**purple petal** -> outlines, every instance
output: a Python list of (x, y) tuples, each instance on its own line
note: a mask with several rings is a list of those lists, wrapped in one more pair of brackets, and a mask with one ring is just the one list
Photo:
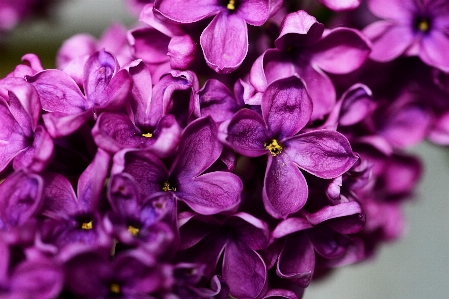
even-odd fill
[(163, 158), (167, 157), (173, 154), (176, 149), (180, 143), (182, 130), (178, 123), (173, 115), (168, 114), (162, 117), (157, 126), (154, 132), (154, 143), (147, 142), (150, 144), (149, 147), (153, 153), (155, 153), (158, 157)]
[(375, 104), (373, 99), (371, 90), (367, 86), (360, 84), (355, 84), (348, 89), (342, 96), (342, 101), (343, 101), (340, 113), (340, 117), (339, 124), (345, 126), (349, 126), (359, 122), (366, 118), (375, 108)]
[(449, 60), (446, 54), (442, 53), (441, 49), (446, 49), (449, 45), (449, 39), (447, 35), (447, 27), (446, 27), (440, 31), (432, 30), (429, 34), (429, 36), (423, 37), (421, 41), (421, 50), (419, 55), (422, 60), (426, 63), (430, 65), (444, 70), (449, 72)]
[(75, 114), (80, 113), (88, 109), (91, 105), (87, 101), (77, 85), (70, 76), (63, 72), (58, 70), (46, 70), (36, 74), (36, 75), (26, 78), (36, 89), (38, 92), (40, 97), (42, 108), (43, 109), (50, 112), (59, 112), (63, 114)]
[(201, 35), (200, 40), (206, 62), (209, 66), (218, 73), (226, 74), (232, 72), (240, 66), (246, 56), (248, 49), (248, 31), (246, 23), (241, 17), (236, 14), (229, 14), (225, 12), (220, 12), (205, 29)]
[(150, 71), (146, 65), (141, 61), (135, 61), (134, 64), (130, 65), (128, 69), (133, 81), (132, 93), (133, 97), (133, 108), (135, 123), (139, 126), (145, 127), (149, 125), (147, 119), (150, 112), (150, 106), (152, 98), (152, 81)]
[(170, 37), (163, 33), (151, 27), (143, 27), (145, 28), (140, 28), (130, 31), (130, 43), (135, 57), (138, 57), (147, 63), (154, 64), (158, 64), (164, 62), (168, 62), (170, 58), (167, 54), (170, 41)]
[(241, 212), (229, 217), (225, 219), (224, 225), (231, 227), (235, 232), (234, 240), (238, 240), (250, 248), (254, 250), (262, 250), (266, 248), (268, 244), (269, 238), (269, 229), (267, 224), (261, 220), (256, 218), (248, 213)]
[(65, 40), (58, 51), (56, 59), (56, 64), (58, 69), (63, 69), (68, 66), (71, 61), (76, 59), (82, 56), (89, 56), (96, 51), (96, 41), (94, 37), (88, 34), (77, 34), (66, 40)]
[(267, 153), (264, 144), (269, 138), (269, 133), (265, 126), (265, 123), (261, 116), (256, 112), (248, 109), (242, 109), (236, 113), (228, 125), (227, 130), (226, 142), (236, 151), (241, 154), (250, 157), (260, 156)]
[(124, 69), (122, 69), (113, 77), (107, 86), (102, 101), (97, 103), (104, 109), (107, 110), (119, 110), (123, 107), (127, 100), (132, 87), (133, 81), (128, 71)]
[(23, 224), (33, 217), (39, 210), (42, 205), (42, 200), (41, 202), (43, 183), (41, 177), (32, 174), (28, 174), (23, 171), (18, 171), (9, 176), (0, 186), (0, 217), (3, 223), (8, 227), (13, 227)]
[(193, 179), (179, 179), (179, 185), (175, 193), (177, 197), (187, 203), (192, 209), (198, 213), (205, 215), (215, 214), (218, 213), (236, 208), (240, 202), (240, 194), (243, 189), (242, 183), (239, 177), (231, 173), (223, 172), (210, 172), (202, 175)]
[(370, 43), (358, 30), (347, 28), (337, 28), (332, 30), (309, 49), (313, 54), (312, 61), (318, 65), (322, 70), (336, 74), (343, 74), (351, 72), (355, 70), (361, 66), (369, 56), (371, 49)]
[(369, 57), (374, 60), (382, 62), (390, 61), (396, 58), (405, 52), (407, 48), (411, 46), (415, 37), (409, 25), (397, 25), (389, 21), (378, 21), (364, 28), (363, 33), (372, 41), (372, 51)]
[(312, 230), (306, 231), (317, 253), (326, 258), (331, 259), (341, 257), (346, 251), (347, 246), (351, 243), (349, 238), (346, 236), (338, 233), (329, 228), (324, 225), (319, 225), (321, 226), (317, 226)]
[(43, 191), (43, 205), (41, 214), (54, 219), (64, 219), (68, 217), (68, 215), (73, 215), (80, 210), (77, 203), (77, 199), (73, 188), (70, 182), (62, 175), (54, 173), (44, 173), (43, 176), (45, 183), (45, 187)]
[(242, 18), (249, 24), (255, 26), (261, 26), (266, 22), (270, 15), (276, 13), (276, 11), (270, 11), (271, 6), (273, 5), (275, 1), (265, 0), (249, 0), (245, 1), (241, 1), (237, 9), (236, 8), (236, 13)]
[(204, 117), (208, 116), (212, 117), (215, 122), (222, 122), (226, 120), (231, 119), (234, 114), (240, 107), (238, 102), (234, 95), (224, 84), (217, 80), (213, 79), (208, 79), (205, 83), (202, 89), (198, 93), (198, 104), (200, 111), (196, 112), (199, 117)]
[(252, 250), (242, 243), (238, 242), (229, 242), (226, 247), (226, 248), (223, 260), (223, 277), (229, 286), (231, 295), (237, 298), (256, 298), (265, 290), (267, 282), (267, 270), (264, 261), (258, 253)]
[(89, 110), (73, 115), (62, 114), (58, 112), (47, 113), (42, 116), (46, 128), (51, 137), (56, 138), (69, 135), (73, 133), (78, 130), (81, 126), (94, 117), (94, 114), (92, 110)]
[(168, 46), (168, 52), (167, 54), (170, 58), (170, 65), (172, 69), (178, 69), (185, 70), (189, 69), (193, 62), (195, 58), (196, 48), (196, 44), (189, 35), (183, 35), (181, 36), (176, 36), (172, 37)]
[(116, 72), (118, 68), (118, 64), (116, 60), (115, 56), (108, 52), (101, 50), (91, 55), (85, 65), (84, 70), (84, 81), (83, 85), (86, 96), (90, 102), (96, 105), (100, 105), (106, 101), (106, 93), (105, 91), (109, 83)]
[(334, 178), (342, 174), (351, 168), (358, 158), (352, 151), (351, 147), (347, 139), (341, 134), (337, 132), (328, 130), (317, 130), (292, 137), (284, 142), (285, 146), (284, 150), (294, 164), (320, 178)]
[(131, 215), (137, 216), (140, 212), (141, 199), (138, 191), (137, 184), (132, 176), (126, 173), (120, 173), (112, 176), (109, 182), (108, 189), (108, 198), (110, 203), (113, 210), (114, 211), (124, 216)]
[(287, 14), (283, 20), (281, 26), (281, 31), (279, 37), (275, 41), (276, 48), (280, 50), (286, 50), (290, 46), (306, 46), (311, 44), (315, 42), (322, 36), (324, 29), (324, 25), (318, 22), (315, 17), (311, 16), (306, 12), (300, 9), (299, 11)]
[(226, 8), (218, 4), (216, 0), (204, 0), (199, 4), (197, 0), (187, 0), (183, 1), (175, 0), (159, 0), (154, 2), (154, 12), (156, 15), (159, 14), (171, 20), (182, 23), (192, 23), (200, 20), (217, 13), (221, 10)]
[(279, 80), (270, 84), (263, 95), (261, 108), (263, 117), (270, 131), (276, 138), (283, 139), (292, 136), (301, 130), (308, 122), (312, 113), (312, 102), (301, 79), (297, 77), (291, 77)]
[(311, 281), (315, 266), (315, 255), (313, 247), (305, 232), (300, 232), (288, 237), (283, 249), (279, 257), (276, 271), (279, 277), (292, 280), (294, 283), (302, 287), (307, 287)]
[(170, 173), (178, 177), (179, 180), (189, 180), (203, 172), (215, 162), (219, 157), (222, 151), (222, 146), (217, 137), (217, 127), (215, 123), (210, 117), (198, 119), (188, 125), (184, 130), (181, 142), (179, 146), (178, 153), (175, 161), (172, 166)]
[(40, 172), (44, 170), (50, 161), (53, 155), (54, 145), (53, 140), (50, 136), (42, 126), (38, 126), (34, 134), (34, 139), (32, 144), (25, 150), (19, 153), (14, 160), (13, 165), (13, 169), (27, 168), (32, 171), (36, 172)]
[(328, 8), (334, 11), (341, 11), (350, 10), (354, 9), (360, 5), (361, 0), (317, 0)]
[(307, 220), (303, 218), (291, 217), (280, 222), (273, 231), (272, 234), (273, 237), (278, 239), (293, 233), (299, 231), (311, 228), (313, 227), (311, 223)]
[(104, 185), (105, 180), (108, 174), (110, 158), (109, 154), (101, 149), (98, 150), (92, 162), (87, 168), (81, 175), (78, 181), (77, 192), (80, 205), (86, 210), (89, 211), (95, 210), (100, 200), (100, 196)]
[(300, 210), (304, 205), (308, 196), (308, 189), (306, 181), (303, 175), (287, 154), (282, 153), (275, 157), (269, 156), (264, 182), (263, 197), (265, 208), (269, 214), (276, 218), (285, 218), (289, 215)]
[(388, 19), (399, 20), (411, 20), (413, 12), (416, 10), (416, 2), (412, 0), (368, 0), (367, 3), (370, 10), (374, 14), (379, 17)]

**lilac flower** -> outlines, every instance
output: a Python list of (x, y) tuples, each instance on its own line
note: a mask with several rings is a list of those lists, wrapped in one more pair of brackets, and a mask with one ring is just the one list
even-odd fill
[(73, 188), (69, 181), (63, 176), (59, 174), (49, 173), (44, 173), (45, 184), (45, 188), (43, 192), (43, 207), (41, 213), (44, 218), (40, 231), (40, 238), (44, 244), (52, 244), (54, 247), (44, 246), (42, 249), (61, 254), (66, 258), (72, 254), (70, 246), (74, 244), (79, 248), (100, 248), (106, 253), (110, 252), (112, 241), (106, 233), (101, 220), (101, 216), (98, 209), (102, 190), (107, 173), (110, 159), (109, 155), (100, 149), (99, 149), (93, 161), (83, 173), (78, 180), (77, 192), (78, 196), (75, 195)]
[(102, 113), (98, 119), (92, 131), (92, 134), (97, 145), (101, 148), (113, 154), (122, 149), (129, 148), (149, 148), (154, 153), (160, 157), (166, 157), (170, 155), (178, 145), (181, 133), (181, 128), (173, 115), (165, 115), (168, 106), (171, 101), (164, 101), (163, 95), (153, 96), (151, 84), (151, 76), (148, 69), (142, 61), (136, 61), (128, 67), (130, 75), (133, 79), (132, 97), (129, 114), (106, 112)]
[(155, 13), (163, 16), (173, 21), (181, 23), (193, 23), (211, 16), (216, 15), (207, 27), (206, 27), (201, 35), (200, 41), (207, 64), (218, 73), (230, 73), (239, 67), (243, 61), (248, 51), (248, 38), (247, 23), (256, 26), (260, 26), (266, 22), (271, 16), (275, 14), (282, 4), (282, 1), (276, 0), (230, 0), (226, 2), (214, 0), (204, 0), (200, 1), (156, 0), (154, 6)]
[(264, 155), (268, 155), (268, 163), (265, 175), (263, 191), (263, 197), (265, 208), (269, 214), (276, 218), (285, 218), (289, 215), (300, 210), (304, 205), (308, 196), (307, 184), (303, 174), (299, 171), (298, 167), (322, 178), (333, 178), (339, 176), (348, 170), (355, 162), (357, 158), (352, 151), (348, 141), (342, 134), (328, 130), (318, 130), (296, 135), (309, 121), (312, 110), (311, 101), (301, 80), (296, 76), (276, 81), (269, 85), (262, 98), (262, 117), (257, 113), (251, 110), (243, 109), (236, 113), (227, 128), (226, 142), (239, 153), (246, 156), (253, 157)]
[(149, 151), (123, 150), (114, 156), (113, 174), (123, 172), (131, 174), (138, 183), (139, 191), (146, 196), (153, 196), (158, 193), (169, 192), (176, 198), (184, 202), (195, 211), (201, 214), (213, 214), (235, 209), (240, 204), (240, 194), (243, 188), (241, 180), (232, 173), (219, 171), (204, 173), (219, 157), (222, 151), (222, 146), (217, 137), (217, 127), (211, 118), (202, 118), (193, 122), (184, 130), (178, 151), (170, 170), (167, 170), (163, 163)]
[(403, 54), (410, 56), (415, 55), (419, 56), (426, 64), (445, 70), (449, 70), (449, 59), (441, 49), (445, 49), (449, 47), (449, 39), (446, 32), (449, 28), (449, 3), (444, 0), (436, 0), (422, 1), (406, 0), (402, 1), (396, 0), (370, 0), (368, 3), (370, 9), (376, 16), (386, 19), (374, 23), (365, 28), (364, 33), (373, 41), (373, 50), (370, 57), (377, 61), (390, 61)]
[(45, 129), (39, 124), (41, 109), (39, 96), (34, 87), (22, 79), (16, 78), (6, 78), (1, 81), (0, 86), (0, 94), (2, 97), (0, 100), (0, 117), (2, 121), (0, 123), (0, 171), (4, 170), (13, 159), (13, 169), (28, 168), (33, 171), (38, 172), (42, 171), (46, 166), (50, 160), (53, 154), (53, 141)]
[(112, 212), (108, 213), (105, 221), (107, 229), (112, 231), (113, 235), (117, 238), (122, 246), (123, 244), (145, 250), (151, 254), (151, 258), (159, 256), (170, 256), (170, 253), (177, 247), (174, 238), (178, 238), (177, 211), (176, 200), (169, 194), (164, 194), (157, 196), (142, 198), (142, 194), (139, 193), (136, 181), (128, 173), (121, 173), (115, 175), (110, 179), (108, 189), (108, 198), (112, 208)]
[(248, 104), (260, 104), (261, 95), (270, 83), (276, 80), (294, 75), (296, 72), (303, 79), (306, 84), (314, 105), (312, 119), (322, 118), (326, 114), (330, 112), (336, 101), (336, 93), (332, 82), (323, 71), (335, 74), (346, 74), (359, 68), (369, 55), (370, 49), (370, 43), (356, 30), (348, 28), (337, 28), (327, 32), (323, 35), (324, 26), (313, 17), (302, 11), (287, 14), (281, 25), (281, 33), (275, 41), (276, 49), (269, 49), (256, 60), (251, 69), (250, 76), (250, 83), (254, 86), (256, 94), (246, 100)]
[(267, 271), (264, 261), (256, 251), (264, 249), (268, 244), (268, 226), (262, 221), (246, 213), (240, 213), (227, 217), (222, 223), (212, 218), (188, 213), (180, 214), (181, 249), (180, 256), (192, 262), (205, 263), (205, 277), (211, 277), (222, 253), (224, 253), (222, 269), (223, 277), (230, 288), (230, 294), (237, 298), (257, 298), (265, 291), (267, 280)]
[(96, 119), (99, 113), (103, 111), (121, 109), (127, 97), (132, 85), (132, 81), (129, 74), (126, 70), (119, 70), (119, 66), (114, 56), (108, 52), (101, 50), (90, 56), (84, 67), (84, 80), (83, 84), (85, 96), (83, 95), (77, 85), (70, 76), (62, 71), (56, 70), (45, 70), (34, 75), (26, 78), (36, 89), (40, 95), (42, 107), (45, 111), (50, 112), (43, 116), (44, 122), (48, 131), (52, 137), (58, 137), (65, 136), (74, 132), (82, 126), (89, 119)]

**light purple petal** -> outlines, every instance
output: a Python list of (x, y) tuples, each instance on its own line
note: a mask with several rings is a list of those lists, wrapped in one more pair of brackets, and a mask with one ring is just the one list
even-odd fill
[(94, 118), (94, 114), (92, 110), (88, 110), (77, 114), (70, 115), (64, 114), (57, 112), (47, 113), (42, 116), (44, 121), (45, 126), (49, 134), (54, 138), (70, 135), (77, 130), (90, 119)]
[(239, 177), (234, 174), (225, 172), (210, 172), (202, 175), (193, 179), (180, 179), (175, 193), (178, 198), (182, 200), (198, 213), (205, 215), (215, 214), (236, 208), (240, 202), (240, 194), (243, 189), (243, 185)]
[(113, 77), (107, 86), (104, 95), (103, 101), (98, 103), (102, 107), (97, 107), (100, 108), (110, 111), (122, 109), (128, 99), (128, 97), (132, 87), (133, 81), (128, 71), (124, 69), (122, 69)]
[(176, 36), (172, 37), (168, 46), (168, 52), (167, 54), (170, 58), (170, 65), (172, 69), (178, 69), (185, 70), (189, 69), (193, 62), (195, 58), (196, 48), (196, 44), (194, 40), (188, 35), (184, 35), (180, 36)]
[(297, 212), (304, 206), (308, 196), (308, 189), (306, 181), (303, 175), (297, 167), (293, 163), (289, 155), (282, 153), (276, 157), (268, 156), (268, 162), (265, 176), (263, 192), (263, 197), (265, 208), (269, 214), (276, 218), (285, 218), (290, 214)]
[(269, 17), (271, 13), (277, 13), (272, 11), (270, 13), (270, 5), (273, 4), (269, 2), (274, 2), (276, 1), (264, 0), (248, 0), (244, 1), (241, 1), (236, 9), (235, 13), (245, 20), (249, 24), (256, 26), (260, 26), (264, 24)]
[(224, 6), (219, 5), (218, 1), (214, 0), (203, 0), (199, 3), (198, 0), (159, 0), (154, 2), (154, 12), (157, 16), (159, 14), (171, 20), (182, 23), (192, 23), (200, 20), (217, 13), (221, 10), (225, 10)]
[(151, 27), (144, 27), (130, 31), (129, 37), (131, 46), (133, 50), (133, 55), (143, 60), (144, 62), (152, 64), (156, 64), (164, 62), (168, 62), (170, 58), (167, 54), (170, 41), (170, 37), (163, 33)]
[(423, 36), (421, 40), (421, 50), (419, 54), (420, 58), (426, 63), (430, 65), (444, 70), (449, 72), (449, 59), (445, 53), (440, 49), (447, 49), (449, 46), (449, 38), (447, 32), (447, 27), (440, 31), (435, 30), (431, 30), (428, 36)]
[(337, 177), (349, 170), (357, 160), (357, 156), (353, 153), (350, 145), (347, 139), (341, 134), (337, 132), (328, 130), (318, 130), (298, 135), (289, 139), (284, 142), (285, 146), (284, 150), (294, 164), (318, 177), (327, 179)]
[(270, 84), (263, 95), (261, 108), (263, 117), (270, 131), (276, 138), (283, 139), (292, 136), (300, 131), (308, 122), (312, 113), (312, 102), (301, 79), (295, 76), (276, 81)]
[(370, 55), (371, 59), (382, 62), (390, 61), (396, 58), (405, 52), (407, 48), (411, 46), (415, 37), (409, 25), (397, 25), (389, 21), (378, 21), (364, 28), (363, 33), (372, 41), (372, 51)]
[(63, 72), (58, 70), (46, 70), (36, 74), (36, 75), (26, 78), (36, 89), (38, 92), (40, 97), (42, 108), (43, 109), (50, 112), (59, 112), (65, 114), (73, 114), (80, 113), (88, 109), (90, 105), (87, 101), (75, 82), (70, 76)]
[(416, 10), (416, 2), (413, 0), (368, 0), (367, 3), (369, 8), (372, 13), (379, 17), (388, 19), (404, 21), (407, 20), (411, 20), (413, 14)]
[(234, 150), (243, 155), (250, 157), (260, 156), (267, 153), (267, 151), (263, 144), (270, 139), (269, 133), (265, 126), (264, 120), (262, 118), (257, 112), (247, 109), (242, 109), (236, 113), (227, 128), (227, 134), (226, 141)]
[(200, 42), (207, 64), (218, 73), (226, 74), (232, 72), (240, 66), (247, 54), (248, 50), (248, 31), (246, 23), (243, 19), (236, 14), (229, 14), (226, 12), (220, 12), (205, 29), (201, 35)]
[(334, 11), (341, 11), (350, 10), (354, 9), (360, 5), (361, 0), (317, 0), (321, 3), (330, 9)]
[(58, 69), (63, 69), (73, 60), (85, 55), (89, 56), (96, 51), (96, 40), (91, 34), (77, 34), (68, 39), (64, 41), (62, 45), (58, 51), (56, 59), (56, 64)]
[(266, 287), (267, 281), (267, 270), (264, 261), (258, 253), (252, 250), (242, 243), (238, 242), (229, 242), (226, 247), (226, 248), (223, 260), (223, 277), (229, 286), (231, 295), (237, 298), (256, 298), (263, 292)]
[(336, 28), (331, 31), (309, 49), (313, 54), (312, 62), (317, 64), (321, 69), (330, 73), (339, 74), (343, 74), (351, 72), (359, 68), (363, 64), (370, 54), (371, 48), (370, 42), (357, 30), (349, 28)]

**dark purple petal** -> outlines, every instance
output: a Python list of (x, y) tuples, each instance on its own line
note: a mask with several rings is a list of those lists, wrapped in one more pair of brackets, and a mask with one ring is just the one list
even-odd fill
[(260, 115), (256, 112), (248, 109), (242, 109), (236, 113), (230, 122), (227, 128), (226, 142), (236, 151), (241, 154), (250, 157), (260, 156), (267, 153), (267, 151), (264, 146), (264, 143), (268, 141), (270, 137), (264, 121)]
[(371, 49), (370, 43), (358, 30), (347, 28), (336, 28), (331, 31), (309, 49), (313, 54), (312, 62), (317, 64), (322, 70), (332, 73), (339, 74), (343, 74), (351, 72), (355, 70), (361, 66), (369, 56)]
[(266, 248), (268, 244), (269, 236), (269, 229), (267, 224), (261, 220), (256, 218), (252, 215), (245, 213), (241, 212), (229, 217), (225, 219), (224, 225), (232, 228), (235, 232), (235, 241), (239, 241), (254, 250), (262, 250)]
[(51, 112), (59, 112), (63, 114), (75, 114), (80, 113), (88, 109), (91, 105), (87, 101), (77, 85), (70, 76), (63, 72), (58, 70), (46, 70), (36, 74), (35, 76), (27, 77), (27, 81), (31, 83), (35, 87), (39, 94), (41, 101), (42, 109)]
[(59, 174), (53, 173), (42, 173), (45, 183), (43, 191), (43, 208), (42, 206), (41, 214), (47, 217), (55, 219), (64, 219), (68, 217), (68, 215), (74, 215), (79, 209), (76, 196), (73, 187), (67, 178)]
[(284, 142), (285, 148), (284, 150), (289, 159), (299, 167), (321, 178), (334, 178), (342, 174), (351, 168), (358, 158), (352, 151), (351, 147), (347, 139), (341, 134), (337, 132), (328, 130), (317, 130), (292, 137)]
[(313, 245), (316, 252), (322, 256), (329, 259), (337, 258), (342, 256), (346, 251), (347, 246), (351, 243), (350, 238), (346, 236), (336, 232), (329, 228), (324, 225), (318, 225), (320, 226), (315, 226), (313, 230), (307, 231), (309, 238)]
[(0, 220), (8, 227), (14, 227), (25, 223), (37, 214), (42, 205), (42, 194), (43, 182), (41, 177), (33, 174), (28, 174), (24, 171), (18, 171), (9, 176), (0, 186)]
[(222, 149), (222, 145), (217, 137), (217, 127), (214, 121), (209, 117), (196, 120), (188, 125), (184, 130), (176, 159), (170, 171), (171, 174), (177, 176), (180, 181), (189, 180), (203, 172), (215, 162), (220, 156)]
[(304, 206), (308, 196), (308, 189), (306, 181), (303, 175), (287, 154), (282, 153), (275, 157), (269, 156), (264, 182), (263, 197), (265, 208), (269, 214), (276, 218), (286, 218), (288, 215), (298, 211)]
[(126, 173), (119, 173), (112, 176), (109, 181), (108, 188), (108, 198), (110, 203), (113, 210), (114, 211), (123, 215), (133, 215), (137, 216), (140, 212), (140, 208), (141, 200), (139, 192), (137, 186), (137, 184), (132, 176)]
[(246, 21), (236, 14), (229, 14), (224, 11), (218, 14), (205, 29), (201, 35), (200, 40), (206, 62), (209, 66), (218, 73), (226, 74), (232, 72), (240, 66), (246, 56), (248, 49), (248, 31)]
[(273, 237), (278, 239), (293, 233), (299, 231), (311, 228), (313, 227), (311, 223), (307, 220), (303, 218), (291, 217), (280, 222), (273, 231), (272, 234)]
[(267, 270), (264, 261), (258, 253), (252, 250), (242, 243), (238, 242), (229, 242), (226, 246), (226, 248), (223, 260), (223, 277), (229, 286), (231, 295), (237, 298), (256, 298), (265, 290), (267, 282)]
[(292, 136), (300, 131), (308, 122), (312, 113), (312, 102), (301, 79), (295, 76), (276, 81), (270, 84), (263, 95), (261, 108), (263, 117), (270, 131), (276, 138), (283, 139)]
[(202, 175), (193, 179), (179, 179), (179, 184), (175, 193), (177, 197), (189, 205), (192, 209), (198, 213), (206, 215), (218, 213), (236, 208), (240, 202), (240, 194), (243, 189), (242, 183), (238, 176), (231, 173), (223, 172), (210, 172)]
[(307, 287), (311, 281), (315, 266), (315, 255), (313, 247), (305, 232), (301, 232), (288, 237), (283, 249), (279, 257), (276, 271), (279, 277), (292, 280), (296, 284), (302, 287)]

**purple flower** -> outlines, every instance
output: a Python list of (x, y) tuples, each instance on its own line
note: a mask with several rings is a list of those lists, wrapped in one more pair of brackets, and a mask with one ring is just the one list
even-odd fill
[(131, 174), (137, 182), (140, 192), (147, 196), (153, 196), (158, 193), (169, 192), (182, 201), (195, 211), (201, 214), (213, 214), (235, 209), (240, 204), (240, 194), (243, 188), (241, 180), (232, 173), (219, 171), (204, 173), (219, 157), (222, 151), (222, 145), (217, 138), (217, 126), (210, 117), (199, 119), (189, 124), (184, 131), (181, 140), (178, 151), (170, 170), (167, 170), (163, 163), (149, 151), (123, 150), (114, 156), (113, 174), (123, 172)]
[(211, 217), (207, 217), (188, 213), (180, 214), (181, 249), (180, 256), (186, 260), (206, 264), (205, 277), (211, 277), (222, 253), (224, 253), (222, 269), (223, 277), (230, 289), (230, 294), (238, 298), (257, 298), (265, 291), (267, 280), (267, 272), (265, 264), (262, 258), (256, 251), (265, 249), (268, 244), (268, 237), (269, 231), (266, 223), (246, 213), (240, 213), (227, 217), (224, 221), (220, 222)]
[(225, 2), (216, 0), (204, 0), (200, 1), (194, 0), (181, 1), (177, 0), (156, 0), (154, 6), (155, 13), (159, 14), (173, 21), (181, 23), (193, 23), (214, 15), (216, 15), (200, 36), (200, 41), (207, 64), (218, 73), (230, 73), (239, 67), (243, 61), (248, 51), (248, 36), (247, 23), (256, 26), (260, 26), (266, 22), (268, 18), (275, 14), (282, 4), (281, 0), (230, 0)]
[(50, 160), (53, 154), (53, 141), (45, 129), (39, 123), (41, 111), (40, 99), (38, 94), (33, 86), (22, 79), (16, 78), (6, 78), (1, 81), (0, 86), (1, 90), (0, 92), (3, 96), (0, 100), (0, 172), (13, 160), (13, 169), (28, 168), (33, 171), (38, 172), (42, 171), (46, 166)]
[(386, 19), (374, 23), (365, 28), (364, 33), (373, 41), (373, 50), (370, 57), (375, 60), (380, 61), (390, 61), (403, 54), (408, 55), (418, 55), (426, 64), (449, 71), (449, 59), (442, 49), (449, 49), (449, 38), (446, 33), (449, 29), (449, 3), (444, 0), (430, 0), (426, 1), (404, 0), (370, 0), (368, 3), (370, 9), (376, 16)]
[(369, 41), (360, 33), (356, 30), (348, 28), (337, 28), (328, 31), (323, 35), (324, 26), (304, 11), (297, 11), (286, 16), (282, 22), (280, 35), (275, 41), (276, 49), (269, 49), (256, 60), (251, 69), (249, 81), (255, 88), (256, 93), (252, 99), (246, 99), (252, 104), (260, 104), (261, 94), (271, 82), (297, 74), (303, 79), (311, 96), (314, 105), (313, 108), (312, 119), (322, 118), (326, 114), (330, 112), (336, 101), (336, 91), (331, 80), (323, 71), (335, 74), (346, 74), (359, 68), (369, 55), (370, 49)]
[(99, 113), (109, 110), (114, 110), (122, 108), (127, 98), (129, 92), (132, 86), (132, 81), (127, 70), (119, 70), (119, 66), (115, 58), (111, 53), (101, 50), (90, 56), (84, 67), (84, 76), (83, 87), (85, 95), (82, 94), (80, 89), (71, 77), (62, 71), (56, 70), (45, 70), (33, 76), (26, 77), (27, 81), (31, 83), (36, 89), (40, 96), (42, 107), (45, 111), (50, 112), (43, 116), (46, 127), (52, 137), (59, 137), (68, 135), (76, 131), (89, 119), (96, 119)]
[(263, 197), (265, 208), (269, 214), (276, 218), (285, 218), (290, 214), (297, 212), (304, 206), (308, 196), (307, 182), (298, 167), (321, 178), (334, 178), (346, 172), (355, 162), (357, 158), (352, 151), (349, 142), (344, 136), (337, 132), (329, 130), (318, 130), (296, 135), (309, 121), (312, 110), (312, 103), (301, 80), (296, 76), (276, 81), (269, 85), (263, 95), (261, 108), (263, 117), (251, 110), (243, 109), (236, 113), (228, 125), (225, 141), (235, 150), (242, 155), (253, 157), (264, 155), (268, 155), (268, 163), (265, 175), (263, 191)]

